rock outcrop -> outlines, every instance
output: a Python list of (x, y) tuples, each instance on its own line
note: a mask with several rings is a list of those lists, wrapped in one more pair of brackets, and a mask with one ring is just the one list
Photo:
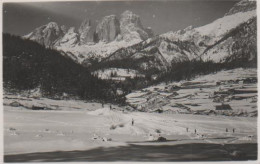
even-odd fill
[(64, 25), (63, 25), (60, 27), (62, 32), (64, 33), (62, 34), (66, 34), (68, 30), (66, 26)]
[(91, 21), (86, 19), (82, 22), (82, 23), (80, 27), (79, 28), (78, 33), (79, 31), (80, 43), (81, 45), (91, 43), (95, 42), (94, 41), (94, 34), (95, 30), (94, 27), (92, 27)]
[[(144, 28), (141, 22), (140, 17), (132, 12), (128, 10), (121, 14), (120, 22), (120, 26), (121, 34), (122, 35), (124, 40), (129, 41), (134, 39), (138, 39), (145, 40), (149, 38), (150, 37)], [(151, 33), (150, 31), (149, 33)]]
[[(37, 42), (49, 48), (56, 48), (60, 50), (65, 46), (67, 52), (67, 47), (73, 47), (76, 45), (80, 46), (83, 45), (93, 45), (99, 42), (109, 43), (113, 41), (120, 42), (136, 43), (149, 38), (153, 36), (153, 32), (151, 28), (144, 28), (142, 24), (139, 16), (130, 11), (126, 11), (121, 15), (120, 20), (115, 15), (105, 16), (101, 20), (96, 26), (92, 24), (91, 20), (85, 19), (81, 24), (78, 30), (75, 30), (75, 28), (68, 29), (65, 25), (60, 26), (55, 22), (51, 22), (45, 25), (41, 26), (37, 28), (32, 32), (23, 37)], [(124, 45), (123, 43), (119, 45)]]
[(119, 23), (119, 22), (116, 16), (115, 15), (111, 15), (103, 18), (99, 24), (97, 25), (96, 30), (97, 36), (99, 41), (110, 42), (114, 40), (120, 32)]
[(66, 34), (64, 34), (62, 38), (58, 39), (55, 43), (54, 46), (70, 47), (71, 47), (76, 45), (79, 41), (79, 36), (75, 29), (75, 27), (70, 27)]
[(24, 38), (32, 40), (37, 42), (45, 46), (46, 47), (52, 47), (54, 43), (54, 41), (58, 39), (62, 34), (62, 32), (60, 28), (56, 22), (51, 22), (47, 24), (39, 27), (34, 30), (34, 31), (29, 34), (25, 36), (24, 37)]

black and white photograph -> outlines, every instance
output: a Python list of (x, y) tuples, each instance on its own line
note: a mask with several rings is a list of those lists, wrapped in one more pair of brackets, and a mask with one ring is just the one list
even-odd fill
[(114, 0), (66, 1), (14, 1), (3, 0), (2, 5), (2, 107), (3, 163), (82, 162), (183, 162), (187, 163), (198, 162), (249, 162), (255, 164), (259, 163), (258, 150), (258, 123), (257, 10), (257, 0)]

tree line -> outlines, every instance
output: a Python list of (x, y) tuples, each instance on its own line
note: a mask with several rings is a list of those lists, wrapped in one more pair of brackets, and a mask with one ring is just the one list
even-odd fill
[(50, 49), (48, 49), (33, 41), (23, 39), (17, 36), (7, 34), (3, 34), (3, 86), (10, 91), (18, 92), (31, 89), (40, 88), (43, 95), (49, 97), (61, 96), (63, 93), (83, 99), (89, 100), (90, 99), (95, 99), (105, 101), (118, 101), (119, 97), (114, 93), (109, 82), (98, 79), (98, 77), (91, 75), (88, 69), (74, 62), (67, 57), (63, 56), (57, 51)]

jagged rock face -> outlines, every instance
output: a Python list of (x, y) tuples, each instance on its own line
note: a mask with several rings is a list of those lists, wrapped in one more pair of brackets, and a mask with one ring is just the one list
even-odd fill
[(63, 24), (60, 28), (64, 35), (65, 34), (67, 33), (67, 27), (64, 25)]
[[(120, 25), (121, 35), (122, 35), (124, 40), (128, 41), (134, 39), (138, 39), (145, 40), (149, 38), (149, 34), (147, 33), (145, 29), (144, 29), (139, 16), (130, 11), (125, 11), (122, 15), (121, 13)], [(151, 33), (151, 32), (152, 31), (148, 32)]]
[(91, 21), (89, 20), (84, 20), (79, 28), (78, 33), (79, 31), (80, 43), (81, 45), (91, 43), (95, 42), (94, 41), (94, 34), (95, 30), (91, 25)]
[(61, 30), (56, 22), (51, 22), (46, 25), (40, 26), (42, 27), (37, 28), (31, 33), (26, 36), (25, 37), (25, 38), (36, 41), (37, 42), (45, 46), (46, 47), (52, 47), (53, 44), (55, 40), (57, 40), (62, 34)]
[(126, 11), (123, 13), (122, 13), (120, 22), (122, 26), (126, 26), (130, 24), (133, 24), (135, 27), (143, 29), (143, 27), (140, 20), (140, 17), (132, 12), (128, 10)]
[(239, 2), (234, 5), (235, 6), (231, 8), (228, 13), (225, 14), (225, 16), (234, 14), (240, 12), (245, 12), (253, 10), (257, 9), (256, 8), (256, 1), (247, 0), (243, 0)]
[(103, 18), (99, 24), (97, 25), (96, 30), (97, 35), (98, 39), (98, 40), (106, 42), (110, 42), (114, 40), (120, 32), (119, 23), (119, 22), (115, 15), (111, 15)]
[[(92, 51), (100, 56), (104, 56), (108, 55), (114, 51), (118, 49), (138, 43), (147, 38), (153, 36), (153, 32), (151, 28), (143, 28), (142, 24), (139, 17), (128, 10), (122, 14), (120, 21), (115, 15), (106, 16), (96, 26), (92, 24), (90, 20), (84, 20), (77, 31), (73, 28), (69, 29), (63, 25), (59, 27), (57, 23), (53, 22), (43, 26), (39, 27), (29, 34), (23, 37), (28, 39), (33, 40), (45, 46), (45, 47), (54, 48), (58, 50), (68, 52), (80, 54), (85, 54), (86, 59), (88, 57), (87, 53)], [(69, 49), (74, 47), (78, 47), (74, 49)], [(105, 55), (99, 53), (103, 53), (106, 52)], [(101, 46), (102, 43), (106, 45)], [(102, 42), (101, 44), (95, 43)], [(111, 43), (111, 46), (107, 45)], [(96, 47), (99, 45), (102, 47)]]
[(55, 42), (54, 46), (58, 46), (69, 47), (74, 46), (79, 42), (79, 38), (78, 34), (75, 29), (75, 27), (70, 27), (66, 34), (62, 37), (56, 41)]

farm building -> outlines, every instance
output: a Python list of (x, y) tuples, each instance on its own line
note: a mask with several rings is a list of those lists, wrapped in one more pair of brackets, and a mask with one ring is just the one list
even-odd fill
[(215, 109), (218, 110), (232, 110), (231, 106), (228, 104), (220, 104), (222, 105), (217, 105)]

